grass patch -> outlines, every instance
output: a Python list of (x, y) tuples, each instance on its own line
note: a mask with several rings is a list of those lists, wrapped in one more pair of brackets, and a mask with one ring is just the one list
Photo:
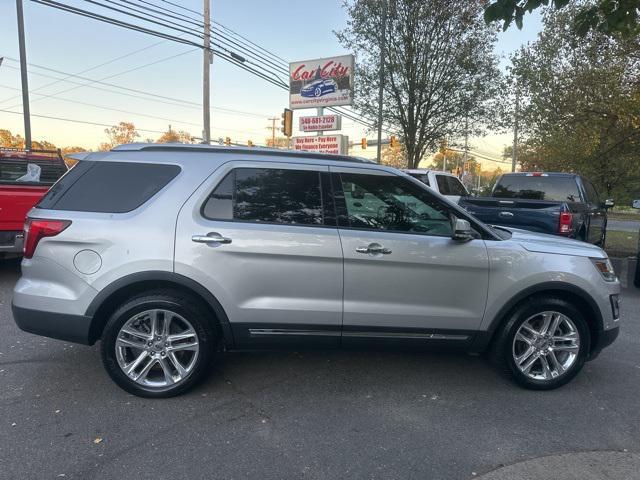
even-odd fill
[(607, 230), (607, 233), (605, 249), (609, 256), (614, 257), (623, 257), (634, 256), (637, 254), (638, 246), (638, 232), (624, 232)]

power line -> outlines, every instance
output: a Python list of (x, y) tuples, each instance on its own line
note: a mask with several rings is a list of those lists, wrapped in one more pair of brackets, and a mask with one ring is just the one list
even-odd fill
[[(59, 70), (49, 69), (68, 76), (62, 79), (39, 72), (30, 72), (35, 75), (55, 79), (69, 83), (97, 90), (149, 101), (152, 101), (169, 105), (194, 109), (200, 109), (199, 104), (185, 100), (169, 97), (163, 97), (174, 101), (166, 101), (156, 98), (159, 94), (144, 92), (117, 85), (104, 82), (99, 82), (125, 90), (143, 93), (152, 97), (150, 98), (144, 96), (122, 92), (110, 89), (97, 87), (89, 82), (85, 83), (81, 83), (68, 80), (69, 77), (76, 76), (73, 74), (68, 74)], [(263, 118), (267, 116), (266, 114), (261, 114), (222, 107), (211, 107), (212, 110), (255, 117), (259, 118)], [(46, 67), (29, 63), (33, 67), (46, 69)], [(10, 65), (4, 66), (11, 69), (18, 70), (17, 68)], [(58, 94), (53, 94), (50, 96), (54, 97)], [(13, 59), (8, 60), (15, 61)]]
[(153, 30), (126, 22), (101, 15), (85, 10), (74, 7), (50, 0), (30, 0), (33, 2), (64, 11), (100, 21), (114, 25), (119, 26), (143, 33), (174, 41), (201, 48), (201, 45), (192, 41), (178, 37), (177, 36)]
[[(190, 49), (190, 50), (154, 61), (146, 64), (131, 68), (127, 70), (106, 76), (97, 81), (76, 75), (72, 75), (78, 78), (89, 80), (89, 83), (104, 83), (103, 80), (112, 78), (144, 68), (191, 53), (197, 50), (193, 49)], [(72, 87), (52, 94), (48, 94), (37, 100), (41, 100), (48, 97), (68, 92), (82, 87), (83, 85)], [(65, 73), (58, 70), (51, 69), (47, 67), (38, 67), (58, 73)], [(16, 105), (8, 108), (16, 108), (20, 105)], [(112, 83), (111, 86), (115, 86)]]
[[(107, 128), (113, 127), (113, 125), (81, 120), (60, 117), (44, 115), (31, 113), (31, 116), (42, 118), (51, 119), (75, 123), (92, 125), (96, 126), (109, 127)], [(152, 130), (146, 129), (136, 128), (136, 130), (144, 132), (154, 133), (158, 133), (162, 134), (166, 132), (162, 131)], [(22, 115), (24, 112), (19, 112), (2, 109), (0, 109), (0, 112)]]
[[(109, 9), (144, 21), (178, 31), (182, 33), (192, 35), (204, 39), (204, 36), (198, 31), (194, 31), (192, 27), (186, 27), (149, 13), (136, 7), (124, 7), (129, 10), (124, 10), (110, 6), (95, 0), (83, 0), (86, 2), (97, 5), (103, 8)], [(258, 61), (263, 60), (269, 62), (269, 60), (262, 56), (253, 52), (247, 50), (243, 50), (244, 54)], [(230, 43), (238, 47), (243, 48), (242, 46), (222, 35), (218, 35), (217, 40), (229, 45)], [(277, 80), (282, 80), (277, 77), (277, 73), (271, 70), (274, 65), (272, 64), (262, 65), (263, 69), (268, 70), (273, 73)], [(248, 63), (260, 66), (244, 58), (241, 63)], [(233, 56), (232, 52), (217, 44), (218, 48), (225, 50)], [(133, 5), (129, 0), (115, 0)], [(114, 0), (103, 0), (112, 5), (114, 4)], [(131, 12), (143, 13), (147, 16), (142, 16)], [(288, 74), (288, 69), (283, 70)], [(149, 19), (154, 17), (156, 20)]]
[[(115, 108), (67, 98), (56, 96), (58, 95), (46, 95), (53, 99), (92, 107), (107, 110), (150, 118), (175, 123), (190, 125), (199, 127), (201, 124), (190, 122), (163, 117), (162, 117), (125, 110)], [(18, 88), (0, 84), (0, 87), (20, 91), (20, 89)], [(34, 95), (43, 96), (45, 95), (36, 93)], [(32, 90), (30, 93), (34, 93)]]
[[(81, 71), (76, 73), (77, 75), (91, 71), (115, 62), (133, 55), (140, 52), (147, 50), (160, 44), (166, 40), (163, 40), (147, 46), (117, 57)], [(67, 78), (69, 78), (73, 75), (69, 75), (62, 79), (54, 81), (39, 87), (29, 90), (32, 92), (36, 92), (44, 89), (48, 87), (61, 82)], [(17, 96), (10, 97), (0, 101), (0, 105), (1, 104), (19, 97), (22, 95), (15, 95)]]
[(202, 16), (202, 13), (188, 8), (178, 4), (176, 4), (170, 1), (166, 0), (160, 0), (166, 3), (182, 9), (186, 11), (188, 11), (195, 14), (199, 16)]
[[(70, 6), (51, 0), (31, 0), (37, 3), (104, 22), (143, 33), (158, 36), (165, 39), (196, 46), (201, 49), (202, 46), (191, 41), (184, 39), (162, 32), (160, 32), (101, 15), (85, 10)], [(245, 65), (245, 63), (252, 63), (241, 57), (219, 44), (213, 44), (223, 51), (222, 52), (212, 49), (218, 56), (259, 77), (283, 89), (289, 90), (289, 85), (279, 79), (274, 79), (260, 71)], [(360, 118), (352, 116), (341, 111), (331, 106), (329, 109), (344, 116), (368, 127), (373, 125), (368, 123)], [(195, 13), (194, 11), (165, 0), (164, 2)], [(98, 5), (102, 5), (93, 0), (84, 0)], [(154, 24), (159, 22), (151, 21)], [(260, 66), (264, 69), (264, 65)], [(226, 29), (227, 27), (221, 26)]]
[[(152, 35), (201, 48), (204, 46), (196, 43), (173, 35), (139, 26), (126, 22), (101, 15), (85, 10), (59, 3), (52, 0), (32, 0), (33, 2), (72, 13), (89, 18), (101, 21), (135, 31)], [(211, 49), (216, 55), (257, 76), (273, 84), (282, 88), (286, 88), (286, 83), (279, 79), (271, 78), (260, 70), (256, 70), (246, 65), (247, 61), (233, 52), (217, 43), (211, 43), (221, 50)]]

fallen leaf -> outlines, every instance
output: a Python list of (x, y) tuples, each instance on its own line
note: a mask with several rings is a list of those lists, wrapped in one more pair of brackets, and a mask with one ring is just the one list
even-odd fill
[(98, 437), (93, 440), (94, 445), (95, 444), (98, 444), (102, 442), (103, 439), (100, 437)]

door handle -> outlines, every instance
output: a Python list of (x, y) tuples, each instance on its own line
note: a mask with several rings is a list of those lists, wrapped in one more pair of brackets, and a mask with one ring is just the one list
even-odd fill
[(392, 252), (390, 249), (386, 248), (381, 245), (377, 243), (372, 243), (367, 246), (361, 246), (356, 248), (356, 252), (359, 253), (375, 255), (376, 254), (391, 254)]
[(211, 232), (206, 235), (192, 235), (192, 241), (197, 243), (214, 244), (228, 244), (232, 243), (232, 239), (223, 236), (216, 232)]

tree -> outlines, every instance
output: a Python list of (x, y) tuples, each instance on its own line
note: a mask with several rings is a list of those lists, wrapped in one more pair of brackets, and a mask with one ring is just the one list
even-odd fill
[(464, 154), (449, 149), (445, 149), (440, 151), (433, 156), (432, 161), (430, 168), (437, 170), (445, 170), (450, 171), (460, 166), (464, 163)]
[(278, 148), (288, 148), (290, 143), (290, 142), (289, 138), (285, 137), (275, 137), (275, 144), (274, 142), (272, 138), (273, 137), (269, 137), (265, 139), (265, 144), (267, 147)]
[(0, 129), (0, 146), (4, 147), (15, 148), (24, 148), (24, 139), (19, 135), (13, 135), (10, 130), (4, 129)]
[(402, 147), (398, 145), (394, 147), (389, 146), (383, 149), (381, 153), (381, 163), (385, 165), (400, 169), (407, 168), (407, 162), (405, 154)]
[(156, 141), (158, 143), (193, 143), (193, 137), (187, 132), (173, 130), (170, 128), (160, 136)]
[[(608, 35), (620, 34), (626, 36), (632, 37), (640, 33), (640, 0), (590, 0), (581, 2), (580, 8), (576, 9), (573, 18), (572, 24), (574, 32), (583, 37), (592, 29)], [(523, 17), (526, 12), (530, 13), (541, 6), (547, 6), (551, 4), (558, 10), (563, 8), (570, 4), (570, 0), (495, 0), (485, 8), (485, 20), (489, 23), (496, 21), (503, 21), (503, 30), (507, 30), (511, 24), (515, 21), (517, 28), (521, 29), (523, 24)]]
[(601, 192), (609, 196), (615, 193), (627, 198), (640, 180), (640, 44), (637, 38), (611, 37), (599, 31), (592, 31), (580, 39), (572, 26), (573, 19), (580, 7), (570, 6), (559, 12), (547, 13), (544, 17), (544, 29), (538, 41), (522, 49), (512, 60), (511, 73), (523, 95), (520, 120), (524, 137), (517, 155), (524, 169), (571, 171), (578, 172), (590, 178)]
[(141, 135), (137, 132), (133, 123), (125, 122), (120, 122), (119, 124), (106, 129), (105, 132), (109, 138), (108, 142), (101, 144), (99, 150), (106, 151), (104, 150), (109, 150), (114, 147), (121, 144), (132, 143)]
[(64, 147), (60, 150), (62, 150), (62, 155), (65, 162), (68, 166), (71, 166), (78, 162), (77, 161), (67, 156), (73, 153), (84, 152), (88, 151), (87, 150), (87, 149), (82, 147), (76, 146), (72, 146), (70, 147)]
[[(498, 96), (501, 77), (493, 51), (497, 33), (482, 21), (482, 1), (454, 0), (395, 0), (389, 13), (385, 46), (384, 67), (386, 72), (383, 107), (383, 123), (398, 131), (405, 149), (408, 167), (415, 168), (427, 152), (435, 150), (441, 139), (459, 137), (463, 132), (466, 118), (481, 131), (491, 116), (492, 101)], [(347, 49), (356, 52), (358, 68), (355, 101), (357, 107), (367, 119), (377, 118), (380, 56), (379, 52), (381, 15), (380, 2), (376, 0), (347, 0), (344, 5), (350, 17), (347, 28), (335, 34)]]

